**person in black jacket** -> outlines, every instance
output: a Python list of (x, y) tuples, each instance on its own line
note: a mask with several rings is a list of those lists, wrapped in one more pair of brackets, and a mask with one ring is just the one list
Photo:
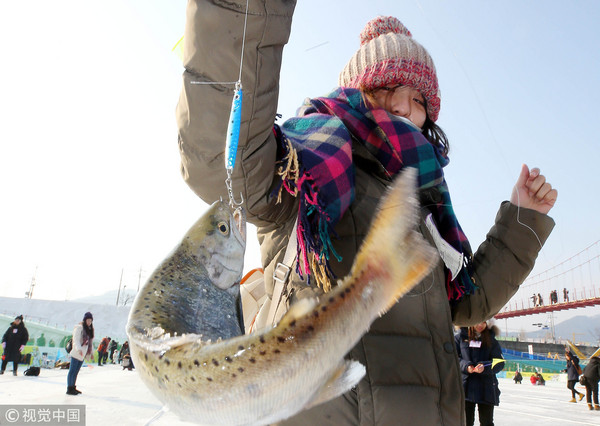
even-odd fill
[(463, 328), (454, 336), (459, 358), (465, 393), (465, 405), (467, 426), (473, 426), (475, 417), (475, 405), (478, 406), (479, 420), (480, 426), (493, 426), (493, 407), (499, 405), (499, 399), (500, 391), (496, 374), (504, 368), (504, 361), (492, 365), (493, 359), (503, 359), (501, 348), (495, 337), (498, 332), (498, 328), (494, 326), (490, 327), (485, 321), (473, 327)]
[(577, 403), (576, 394), (579, 395), (579, 401), (581, 401), (585, 395), (581, 393), (575, 389), (575, 385), (579, 382), (580, 369), (579, 364), (579, 359), (576, 355), (572, 354), (568, 348), (567, 348), (565, 352), (565, 357), (567, 361), (565, 372), (567, 372), (567, 388), (571, 390), (572, 398), (569, 402)]
[(513, 379), (515, 382), (515, 384), (521, 384), (523, 378), (521, 372), (517, 370), (514, 375)]
[[(591, 357), (589, 362), (583, 371), (583, 376), (585, 377), (586, 397), (587, 405), (590, 410), (600, 410), (598, 395), (598, 391), (600, 378), (600, 357), (596, 356)], [(592, 395), (593, 397), (594, 407), (592, 407)]]
[(18, 367), (21, 357), (21, 353), (29, 338), (28, 330), (26, 328), (23, 322), (23, 316), (19, 314), (11, 324), (5, 333), (2, 339), (2, 346), (4, 351), (3, 353), (0, 374), (4, 374), (8, 362), (13, 361), (13, 375), (16, 376)]

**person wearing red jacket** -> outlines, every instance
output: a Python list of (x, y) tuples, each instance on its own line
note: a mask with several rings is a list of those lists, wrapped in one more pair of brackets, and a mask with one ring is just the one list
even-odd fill
[(106, 362), (107, 355), (108, 345), (110, 341), (110, 337), (106, 337), (101, 340), (100, 346), (99, 344), (97, 351), (98, 353), (98, 366), (103, 366)]

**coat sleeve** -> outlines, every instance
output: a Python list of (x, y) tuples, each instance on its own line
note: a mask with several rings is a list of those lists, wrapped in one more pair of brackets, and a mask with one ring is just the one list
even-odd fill
[(486, 239), (479, 247), (473, 258), (473, 277), (477, 288), (474, 293), (465, 297), (453, 307), (452, 311), (454, 323), (461, 326), (468, 326), (477, 324), (494, 316), (516, 292), (521, 284), (532, 270), (539, 252), (554, 226), (554, 221), (548, 216), (526, 208), (519, 208), (507, 201), (502, 204), (496, 217), (495, 224), (488, 233)]
[[(492, 346), (490, 353), (491, 353), (491, 360), (496, 359), (503, 359), (501, 347), (497, 340), (495, 338), (491, 340), (493, 341)], [(490, 374), (496, 374), (504, 369), (505, 363), (501, 362), (492, 367), (490, 366), (489, 370)], [(488, 370), (486, 367), (486, 371)]]
[(21, 337), (21, 345), (26, 345), (29, 339), (29, 335), (28, 331), (26, 327), (23, 327), (23, 333)]
[[(183, 85), (176, 111), (182, 175), (191, 189), (207, 203), (212, 203), (220, 198), (228, 199), (225, 183), (225, 139), (233, 95), (234, 85), (219, 83), (238, 81), (246, 4), (246, 0), (194, 0), (188, 2), (184, 35), (184, 64)], [(250, 222), (257, 224), (262, 219), (273, 221), (268, 215), (278, 215), (277, 209), (269, 209), (269, 196), (274, 179), (277, 148), (273, 131), (279, 92), (279, 77), (283, 48), (289, 37), (296, 0), (249, 0), (241, 82), (243, 91), (242, 114), (239, 144), (233, 175), (233, 191), (236, 199), (242, 194)]]
[(80, 324), (76, 325), (73, 331), (72, 342), (73, 347), (72, 348), (72, 352), (79, 353), (79, 352), (83, 352), (81, 334), (82, 336), (82, 328)]
[(467, 370), (467, 369), (469, 365), (473, 365), (473, 363), (470, 359), (466, 358), (463, 357), (463, 353), (461, 341), (461, 337), (460, 333), (456, 333), (458, 334), (455, 334), (455, 343), (457, 351), (459, 362), (461, 372), (465, 374), (469, 374)]

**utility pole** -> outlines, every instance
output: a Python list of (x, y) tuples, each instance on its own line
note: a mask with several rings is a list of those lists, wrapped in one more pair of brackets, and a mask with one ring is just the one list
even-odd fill
[(122, 267), (121, 275), (120, 279), (119, 288), (116, 301), (116, 306), (118, 306), (119, 302), (121, 288), (123, 276), (123, 269)]
[(142, 267), (140, 266), (138, 280), (138, 284), (137, 291), (139, 294), (140, 285), (141, 281)]
[(31, 281), (29, 289), (29, 291), (25, 292), (26, 298), (31, 299), (32, 299), (33, 291), (36, 284), (36, 277), (37, 271), (37, 267), (36, 265)]

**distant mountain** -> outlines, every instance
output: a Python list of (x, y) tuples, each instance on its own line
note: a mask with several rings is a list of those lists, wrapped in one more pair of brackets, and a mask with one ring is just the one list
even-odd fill
[[(119, 292), (118, 290), (112, 290), (99, 295), (88, 296), (71, 300), (74, 302), (87, 303), (91, 303), (105, 305), (120, 306), (131, 306), (135, 297), (137, 290), (131, 290), (127, 288)], [(117, 296), (119, 299), (119, 303), (117, 304)]]
[(82, 321), (84, 313), (89, 311), (93, 314), (95, 333), (98, 338), (110, 336), (120, 342), (127, 340), (125, 330), (130, 308), (129, 306), (118, 306), (98, 303), (95, 299), (91, 302), (79, 301), (61, 301), (37, 299), (17, 298), (0, 297), (0, 313), (4, 315), (6, 325), (18, 315), (24, 315), (25, 326), (30, 322), (68, 332), (72, 331), (76, 323)]
[[(554, 324), (554, 333), (556, 340), (568, 340), (576, 342), (587, 343), (592, 346), (600, 346), (600, 315), (595, 315), (589, 316), (579, 315), (566, 320)], [(545, 339), (551, 337), (551, 330), (547, 323), (544, 327), (532, 332), (523, 333), (526, 339)], [(510, 332), (509, 337), (523, 337), (521, 332)]]
[(557, 339), (561, 338), (571, 340), (571, 341), (576, 340), (599, 344), (600, 336), (600, 315), (590, 316), (582, 316), (580, 315), (555, 325), (555, 335)]

